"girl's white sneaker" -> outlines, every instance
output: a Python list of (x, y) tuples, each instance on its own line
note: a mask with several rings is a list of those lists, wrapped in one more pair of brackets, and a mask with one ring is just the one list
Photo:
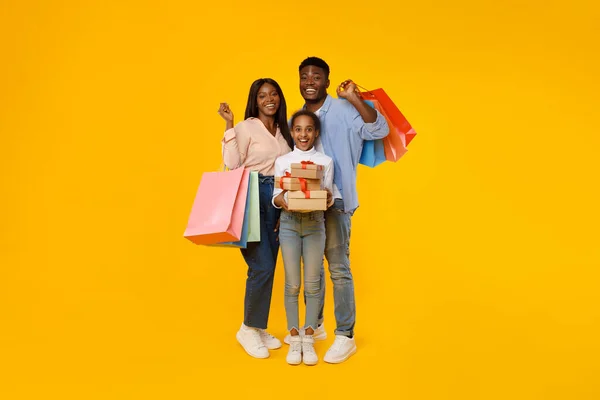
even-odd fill
[(315, 351), (314, 346), (314, 339), (313, 335), (303, 335), (302, 338), (302, 353), (303, 363), (306, 365), (316, 365), (318, 362), (318, 357)]
[(290, 365), (299, 365), (302, 361), (302, 339), (300, 335), (290, 336), (290, 345), (286, 360)]

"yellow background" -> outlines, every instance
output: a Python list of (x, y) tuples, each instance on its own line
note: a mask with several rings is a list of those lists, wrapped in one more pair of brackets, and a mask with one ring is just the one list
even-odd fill
[[(0, 131), (1, 135), (0, 260), (0, 397), (7, 399), (198, 399), (230, 393), (239, 398), (319, 398), (492, 399), (600, 399), (600, 329), (598, 173), (599, 11), (595, 1), (457, 1), (369, 2), (347, 1), (300, 2), (90, 1), (1, 1), (0, 6)], [(229, 101), (238, 121), (242, 118), (249, 85), (257, 77), (272, 77), (281, 84), (291, 112), (301, 106), (296, 67), (307, 56), (321, 56), (330, 63), (332, 86), (349, 77), (369, 88), (384, 87), (419, 133), (402, 161), (359, 170), (360, 207), (353, 219), (351, 258), (356, 285), (358, 353), (345, 364), (291, 367), (285, 363), (286, 346), (264, 361), (248, 357), (234, 339), (241, 321), (246, 266), (237, 250), (199, 247), (181, 237), (202, 172), (218, 169), (223, 122), (217, 114), (218, 102)], [(270, 330), (281, 338), (285, 333), (282, 262), (276, 274)], [(333, 338), (332, 286), (328, 287), (326, 318), (329, 340), (316, 346), (321, 359)]]

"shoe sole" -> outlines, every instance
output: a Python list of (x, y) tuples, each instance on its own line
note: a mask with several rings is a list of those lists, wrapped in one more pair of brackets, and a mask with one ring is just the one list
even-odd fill
[(303, 363), (308, 366), (313, 366), (317, 364), (318, 362), (318, 360), (312, 363), (311, 362), (307, 362), (303, 360)]
[[(327, 332), (323, 332), (323, 333), (318, 335), (314, 335), (313, 337), (315, 341), (322, 341), (327, 339)], [(288, 345), (289, 345), (289, 336), (286, 336), (284, 339), (284, 343)]]
[(260, 359), (265, 359), (269, 357), (270, 355), (268, 354), (265, 356), (258, 355), (254, 354), (247, 349), (242, 343), (239, 332), (237, 333), (236, 334), (236, 338), (238, 342), (246, 352), (249, 355), (255, 358)]
[(324, 358), (324, 361), (331, 364), (336, 364), (341, 363), (345, 361), (349, 358), (354, 354), (356, 353), (357, 349), (357, 348), (355, 345), (351, 350), (343, 359), (337, 360), (326, 360), (328, 359)]
[(296, 363), (290, 362), (286, 360), (286, 362), (290, 365), (297, 366), (295, 365), (300, 365), (302, 361), (301, 360)]

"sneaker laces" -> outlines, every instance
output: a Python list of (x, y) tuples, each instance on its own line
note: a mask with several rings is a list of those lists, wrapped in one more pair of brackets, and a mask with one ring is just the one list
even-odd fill
[(262, 336), (269, 340), (274, 339), (275, 339), (275, 337), (264, 329), (260, 329), (260, 331), (259, 331), (261, 335)]
[(293, 352), (302, 352), (302, 342), (300, 341), (291, 341), (290, 344), (290, 350)]
[(303, 342), (302, 345), (302, 349), (303, 353), (316, 353), (312, 342)]
[(339, 351), (345, 343), (346, 341), (346, 337), (344, 336), (336, 336), (335, 340), (332, 346), (331, 347), (332, 350)]
[(255, 329), (254, 329), (251, 331), (251, 335), (256, 344), (257, 344), (258, 348), (265, 347), (266, 347), (261, 337), (260, 332)]

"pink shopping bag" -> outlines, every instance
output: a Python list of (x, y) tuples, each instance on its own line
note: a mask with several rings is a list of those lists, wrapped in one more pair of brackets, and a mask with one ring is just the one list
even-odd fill
[(244, 218), (250, 171), (242, 167), (234, 170), (222, 172), (207, 172), (203, 174), (191, 211), (184, 237), (197, 244), (207, 245), (240, 240)]

